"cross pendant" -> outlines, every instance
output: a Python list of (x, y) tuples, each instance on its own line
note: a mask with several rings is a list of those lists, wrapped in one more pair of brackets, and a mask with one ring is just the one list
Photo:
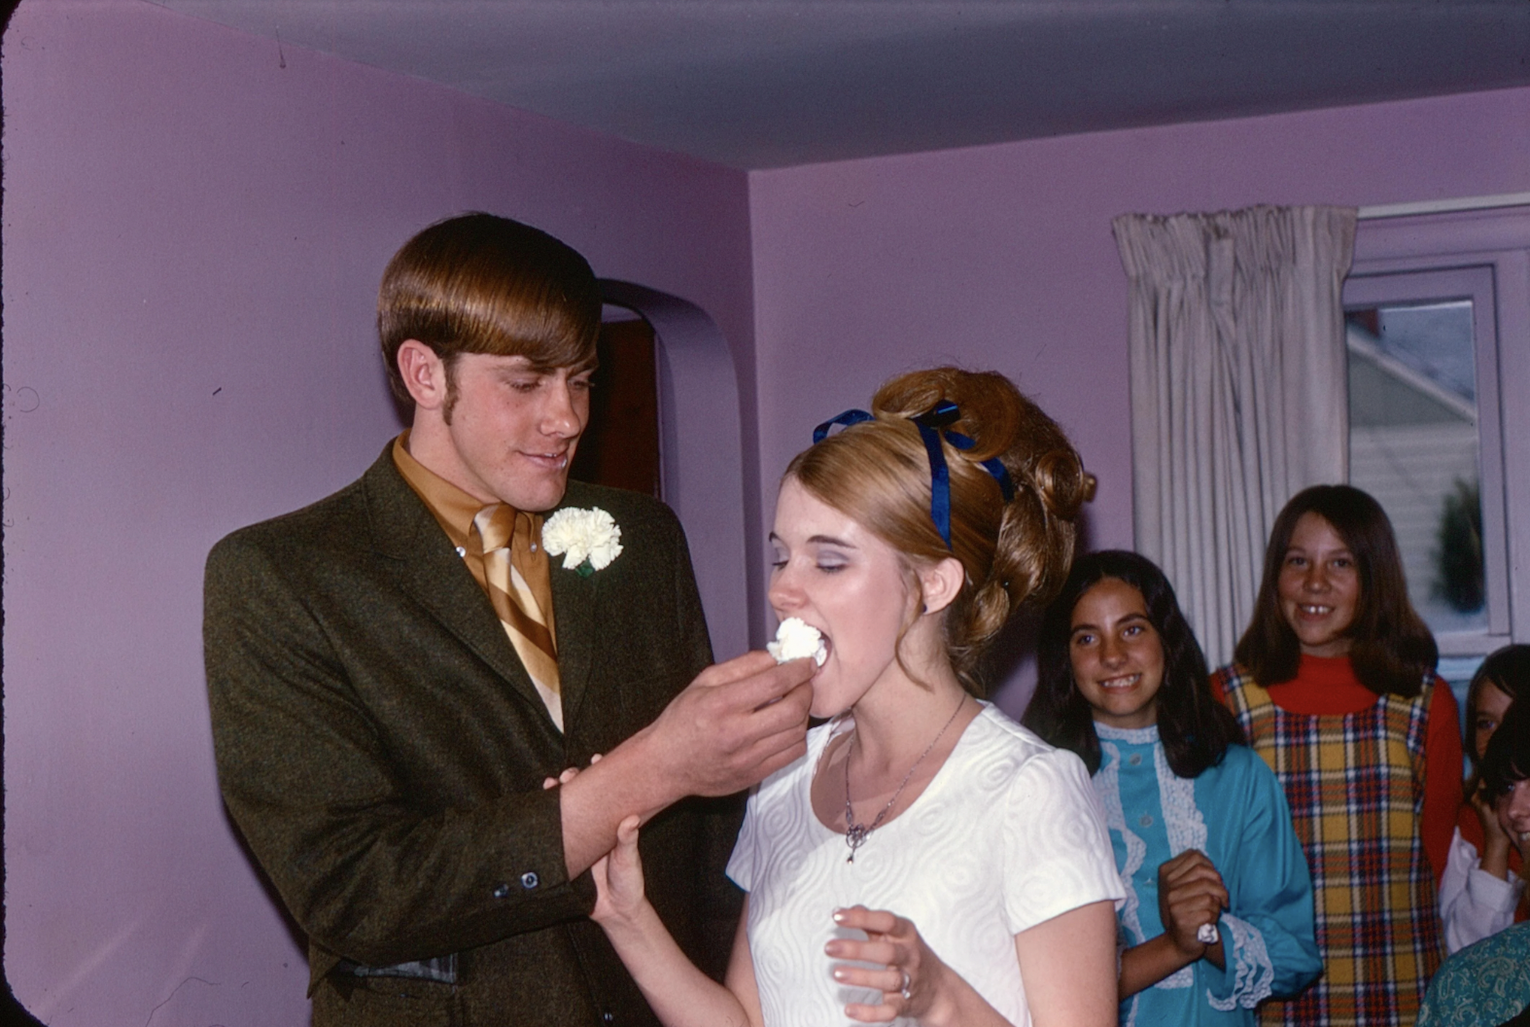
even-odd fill
[(863, 844), (870, 832), (869, 828), (863, 825), (853, 823), (847, 826), (846, 839), (850, 852), (847, 858), (847, 863), (853, 863), (856, 850)]

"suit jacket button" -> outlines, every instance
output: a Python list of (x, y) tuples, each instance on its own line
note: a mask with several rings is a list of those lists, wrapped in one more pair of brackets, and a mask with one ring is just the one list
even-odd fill
[(494, 889), (492, 893), (493, 897), (497, 899), (504, 899), (508, 897), (510, 893), (509, 885), (501, 884)]
[(534, 872), (526, 872), (521, 876), (520, 881), (524, 889), (530, 890), (536, 888), (539, 884), (539, 876)]

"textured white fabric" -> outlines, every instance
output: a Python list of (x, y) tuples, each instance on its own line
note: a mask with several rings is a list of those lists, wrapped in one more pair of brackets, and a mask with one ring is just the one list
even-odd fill
[(1513, 923), (1514, 912), (1525, 883), (1510, 870), (1506, 880), (1501, 880), (1481, 869), (1481, 859), (1475, 847), (1463, 838), (1458, 828), (1454, 833), (1440, 887), (1439, 899), (1447, 949), (1452, 954), (1467, 946), (1505, 929)]
[(1278, 511), (1293, 494), (1308, 485), (1348, 480), (1348, 424), (1346, 354), (1340, 289), (1351, 263), (1356, 213), (1352, 207), (1261, 207), (1212, 214), (1122, 215), (1112, 224), (1130, 284), (1130, 337), (1135, 547), (1160, 565), (1172, 580), (1212, 667), (1231, 660), (1234, 644), (1251, 616), (1268, 532)]
[(750, 894), (748, 932), (765, 1021), (771, 1027), (821, 1027), (849, 1023), (842, 1010), (849, 1001), (877, 1001), (875, 993), (836, 984), (823, 946), (836, 934), (832, 910), (856, 904), (892, 911), (912, 921), (931, 948), (1017, 1027), (1030, 1023), (1012, 936), (1083, 904), (1125, 896), (1093, 790), (1082, 762), (1071, 753), (1056, 750), (986, 703), (928, 787), (903, 814), (874, 831), (849, 864), (845, 837), (822, 824), (811, 809), (810, 777), (832, 734), (849, 726), (843, 721), (813, 729), (805, 757), (764, 781), (752, 798), (727, 874)]

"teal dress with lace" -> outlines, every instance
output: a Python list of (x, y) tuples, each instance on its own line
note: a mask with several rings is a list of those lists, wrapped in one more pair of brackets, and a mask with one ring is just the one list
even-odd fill
[(1123, 1001), (1119, 1014), (1122, 1025), (1254, 1025), (1256, 1006), (1267, 997), (1296, 994), (1316, 977), (1321, 968), (1315, 940), (1313, 898), (1307, 864), (1294, 832), (1283, 791), (1267, 765), (1247, 746), (1230, 745), (1222, 762), (1193, 779), (1177, 777), (1168, 764), (1156, 727), (1125, 731), (1096, 723), (1103, 759), (1094, 778), (1127, 897), (1118, 914), (1122, 948), (1138, 945), (1163, 933), (1158, 904), (1158, 866), (1189, 848), (1205, 852), (1222, 876), (1231, 900), (1218, 925), (1226, 956), (1223, 970), (1203, 958)]

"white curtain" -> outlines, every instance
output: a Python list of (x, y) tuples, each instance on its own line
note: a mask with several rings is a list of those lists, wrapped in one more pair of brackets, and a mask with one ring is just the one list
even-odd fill
[(1261, 206), (1240, 211), (1170, 216), (1122, 215), (1112, 224), (1130, 284), (1130, 344), (1135, 526), (1136, 548), (1164, 568), (1213, 668), (1228, 661), (1251, 613), (1270, 526), (1291, 495), (1310, 484), (1344, 482), (1348, 467), (1346, 359), (1341, 288), (1352, 259), (1356, 212), (1353, 208)]

